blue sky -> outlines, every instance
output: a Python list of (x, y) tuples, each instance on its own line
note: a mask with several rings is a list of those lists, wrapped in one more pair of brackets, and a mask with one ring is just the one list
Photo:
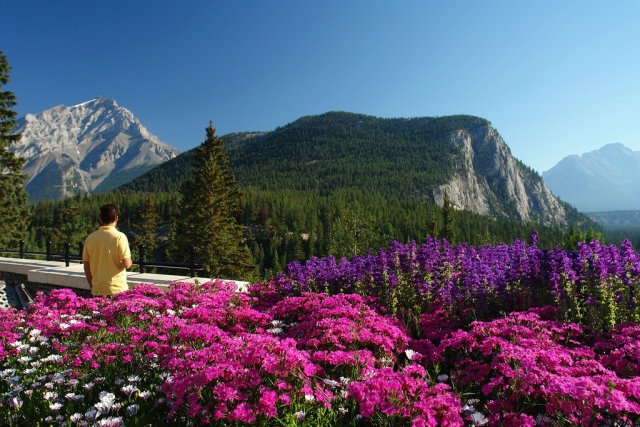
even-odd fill
[(4, 1), (0, 18), (0, 46), (13, 68), (8, 88), (17, 95), (19, 116), (62, 104), (71, 106), (98, 96), (113, 98), (136, 114), (151, 132), (183, 151), (202, 142), (205, 128), (212, 119), (219, 134), (247, 130), (270, 130), (303, 116), (337, 110), (387, 117), (442, 116), (452, 114), (470, 114), (490, 119), (518, 158), (542, 173), (567, 155), (594, 150), (608, 143), (619, 142), (640, 151), (640, 1), (484, 1), (276, 0), (180, 1), (149, 0), (96, 2), (83, 0)]

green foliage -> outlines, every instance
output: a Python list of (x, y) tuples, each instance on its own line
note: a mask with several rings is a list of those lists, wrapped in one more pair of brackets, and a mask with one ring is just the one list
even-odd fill
[[(244, 232), (244, 246), (253, 256), (262, 277), (270, 278), (292, 261), (333, 254), (349, 256), (355, 247), (357, 253), (386, 246), (392, 241), (422, 241), (428, 236), (446, 236), (454, 241), (484, 244), (527, 238), (533, 228), (539, 230), (541, 245), (548, 247), (559, 244), (565, 235), (562, 231), (537, 224), (505, 220), (496, 221), (473, 213), (450, 208), (444, 211), (426, 198), (432, 188), (446, 181), (455, 170), (459, 148), (450, 142), (450, 133), (457, 129), (472, 130), (489, 122), (472, 116), (406, 119), (384, 119), (349, 113), (328, 113), (319, 116), (307, 117), (268, 133), (237, 133), (218, 138), (226, 149), (242, 195), (236, 217)], [(208, 237), (194, 228), (189, 238), (170, 225), (179, 215), (180, 189), (193, 173), (199, 149), (192, 149), (157, 167), (115, 191), (97, 194), (82, 199), (82, 210), (89, 224), (95, 223), (95, 214), (101, 203), (116, 203), (121, 209), (120, 229), (130, 235), (138, 236), (148, 194), (153, 193), (160, 220), (158, 226), (158, 247), (154, 255), (157, 260), (179, 260), (168, 254), (189, 257), (188, 240), (200, 241)], [(58, 203), (41, 202), (35, 205), (33, 245), (42, 246), (43, 238), (58, 226), (62, 217)], [(349, 226), (348, 217), (352, 214), (362, 219), (357, 227)], [(577, 211), (572, 214), (577, 225), (584, 219)], [(170, 246), (172, 242), (183, 242), (180, 248)], [(201, 209), (194, 203), (191, 209)], [(534, 171), (524, 172), (536, 176)]]
[(576, 250), (579, 242), (590, 242), (594, 240), (603, 241), (602, 233), (591, 228), (587, 230), (581, 230), (575, 227), (576, 226), (571, 226), (567, 232), (565, 236), (560, 245), (563, 249), (567, 250), (572, 251)]
[(227, 154), (219, 138), (216, 138), (214, 129), (211, 124), (206, 130), (208, 136), (197, 151), (193, 174), (182, 186), (182, 198), (180, 204), (180, 212), (176, 222), (176, 240), (174, 244), (176, 251), (172, 256), (178, 261), (188, 261), (191, 245), (195, 247), (196, 259), (203, 264), (205, 277), (228, 278), (245, 278), (253, 270), (252, 261), (247, 250), (240, 245), (244, 239), (242, 227), (237, 223), (236, 217), (239, 213), (239, 202), (240, 196)]
[(445, 238), (452, 243), (454, 240), (454, 230), (452, 221), (454, 209), (447, 191), (445, 190), (443, 198), (442, 217), (442, 225), (440, 238)]
[(147, 195), (144, 209), (141, 213), (140, 222), (133, 224), (134, 234), (132, 241), (133, 246), (137, 251), (142, 244), (145, 248), (145, 259), (149, 260), (150, 259), (155, 260), (159, 258), (156, 253), (158, 246), (158, 229), (161, 220), (158, 214), (153, 195)]
[(336, 258), (347, 257), (354, 255), (360, 255), (371, 249), (376, 249), (385, 244), (384, 234), (374, 228), (375, 224), (374, 217), (361, 210), (357, 211), (347, 207), (336, 219), (332, 225), (329, 240), (329, 253), (333, 254)]
[[(27, 225), (30, 212), (27, 203), (27, 194), (24, 188), (25, 175), (22, 170), (25, 160), (18, 157), (10, 150), (10, 145), (18, 142), (21, 136), (13, 133), (16, 122), (16, 112), (11, 109), (17, 104), (14, 95), (11, 91), (0, 91), (0, 222), (0, 248), (9, 247), (17, 247), (19, 240), (26, 238)], [(0, 50), (0, 89), (9, 82), (10, 66), (4, 53)]]

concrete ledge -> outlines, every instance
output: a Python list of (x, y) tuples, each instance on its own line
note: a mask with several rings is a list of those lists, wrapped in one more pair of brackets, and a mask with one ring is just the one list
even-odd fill
[(0, 271), (23, 275), (27, 276), (30, 271), (41, 268), (62, 267), (66, 266), (64, 262), (56, 261), (10, 258), (0, 257)]
[[(23, 275), (27, 277), (28, 282), (67, 288), (72, 288), (90, 291), (89, 285), (86, 280), (82, 264), (71, 264), (67, 268), (64, 262), (54, 261), (46, 261), (0, 257), (0, 272), (4, 272)], [(202, 283), (217, 279), (203, 278), (193, 278), (186, 276), (130, 272), (126, 275), (129, 288), (141, 283), (148, 283), (156, 285), (161, 289), (166, 290), (171, 282), (197, 282)], [(243, 292), (247, 290), (249, 282), (223, 279), (222, 280), (236, 283), (239, 291)]]

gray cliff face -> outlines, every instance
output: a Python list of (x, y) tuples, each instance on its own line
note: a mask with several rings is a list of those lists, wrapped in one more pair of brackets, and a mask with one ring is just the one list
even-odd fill
[(505, 142), (492, 126), (479, 126), (470, 131), (460, 130), (453, 132), (450, 137), (452, 142), (460, 149), (460, 156), (456, 159), (455, 172), (452, 178), (446, 183), (432, 190), (431, 198), (442, 207), (445, 190), (449, 196), (452, 204), (458, 209), (463, 209), (497, 218), (518, 219), (525, 222), (532, 221), (547, 225), (561, 226), (567, 224), (567, 215), (564, 207), (545, 186), (541, 177), (523, 167), (521, 163), (514, 158)]
[(113, 99), (97, 98), (71, 107), (59, 106), (34, 114), (28, 114), (18, 121), (15, 131), (23, 136), (12, 148), (18, 156), (28, 159), (24, 169), (28, 177), (26, 188), (31, 201), (62, 198), (81, 193), (89, 193), (97, 189), (105, 190), (139, 175), (154, 166), (176, 156), (178, 152), (175, 148), (161, 141), (147, 130), (130, 111), (118, 105)]

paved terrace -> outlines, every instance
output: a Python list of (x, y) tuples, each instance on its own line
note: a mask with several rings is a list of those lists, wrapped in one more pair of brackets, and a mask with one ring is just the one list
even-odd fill
[[(33, 295), (35, 290), (50, 290), (58, 288), (71, 288), (81, 295), (90, 295), (90, 288), (86, 281), (82, 264), (72, 264), (66, 267), (64, 262), (0, 257), (0, 307), (22, 307), (26, 306), (25, 295), (16, 288), (22, 283)], [(130, 288), (141, 283), (151, 283), (166, 291), (170, 283), (177, 282), (197, 282), (201, 283), (213, 280), (209, 278), (192, 278), (188, 276), (157, 274), (149, 273), (127, 272), (127, 281)], [(237, 285), (239, 290), (243, 291), (247, 289), (248, 282), (234, 281)]]

